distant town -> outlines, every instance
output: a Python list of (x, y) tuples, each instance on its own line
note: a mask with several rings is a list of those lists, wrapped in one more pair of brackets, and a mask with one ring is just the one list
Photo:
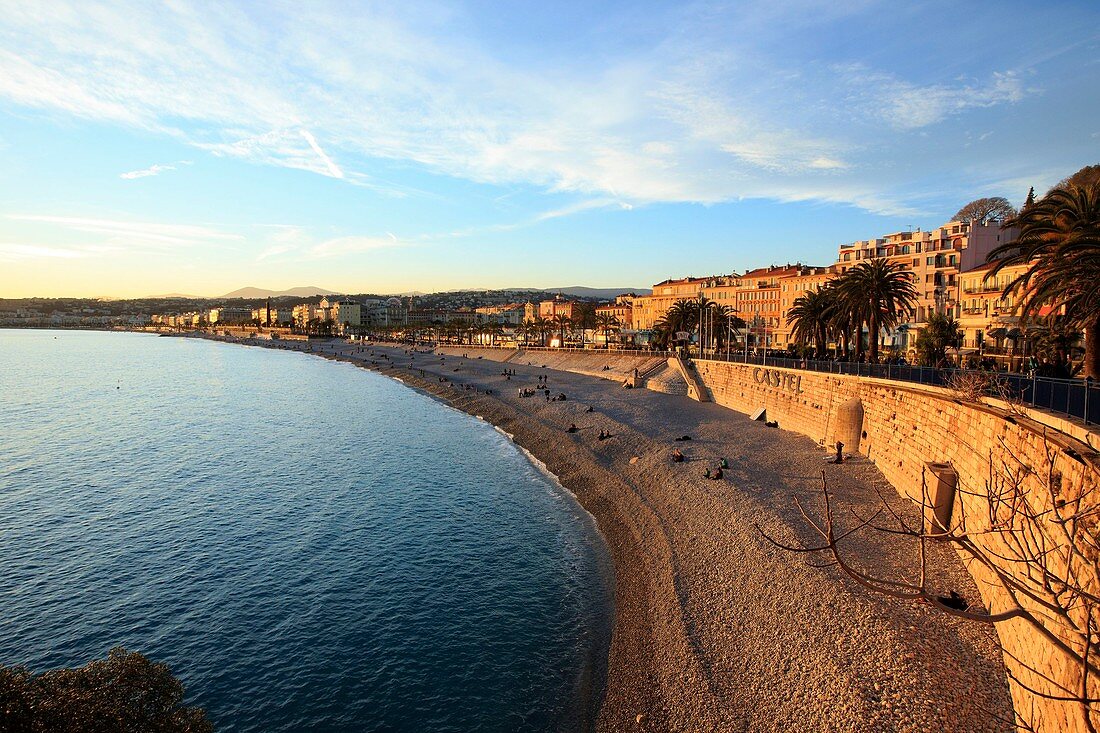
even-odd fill
[(129, 300), (27, 299), (0, 301), (0, 327), (90, 327), (94, 328), (203, 329), (278, 338), (379, 335), (412, 336), (487, 345), (526, 343), (555, 347), (570, 346), (639, 347), (666, 346), (677, 337), (670, 329), (668, 315), (678, 302), (709, 303), (719, 318), (688, 323), (695, 343), (709, 326), (708, 346), (794, 351), (807, 343), (792, 312), (800, 296), (817, 291), (860, 262), (883, 258), (908, 273), (917, 293), (907, 319), (879, 331), (881, 349), (897, 357), (912, 353), (918, 334), (934, 314), (956, 319), (959, 335), (953, 353), (958, 359), (976, 355), (1007, 367), (1028, 357), (1032, 346), (1006, 288), (1027, 266), (1006, 267), (990, 279), (987, 255), (1017, 234), (997, 220), (975, 221), (954, 220), (928, 231), (900, 231), (839, 246), (835, 263), (827, 265), (785, 263), (738, 273), (680, 277), (655, 283), (647, 292), (623, 292), (610, 299), (534, 290), (461, 291), (412, 296), (358, 295), (283, 296), (218, 301), (180, 297)]

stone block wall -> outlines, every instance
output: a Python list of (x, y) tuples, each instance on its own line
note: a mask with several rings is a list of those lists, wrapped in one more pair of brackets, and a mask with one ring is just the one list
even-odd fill
[[(984, 533), (990, 526), (988, 502), (967, 492), (985, 492), (990, 482), (1011, 474), (1024, 487), (1028, 501), (1041, 510), (1050, 508), (1052, 499), (1047, 478), (1054, 475), (1058, 501), (1095, 503), (1100, 466), (1100, 436), (1055, 418), (1002, 403), (980, 404), (961, 399), (949, 390), (875, 379), (714, 361), (697, 360), (698, 372), (715, 402), (748, 415), (764, 406), (769, 420), (777, 420), (780, 427), (806, 435), (829, 447), (846, 431), (838, 417), (850, 413), (855, 399), (864, 412), (858, 452), (872, 460), (900, 494), (920, 502), (926, 481), (930, 487), (935, 481), (926, 468), (929, 462), (949, 463), (958, 474), (960, 491), (953, 510), (984, 548), (1009, 557), (1013, 551), (998, 533)], [(1079, 671), (1045, 638), (1025, 621), (1014, 619), (996, 625), (1005, 652), (1075, 690), (1082, 683)], [(1017, 712), (1027, 718), (1038, 731), (1075, 733), (1086, 730), (1077, 704), (1041, 699), (1013, 683), (1013, 696)], [(1005, 610), (1008, 600), (991, 571), (963, 557), (982, 594), (985, 605), (993, 611)], [(1093, 593), (1100, 591), (1095, 555), (1074, 567)], [(1044, 684), (1006, 654), (1005, 663), (1032, 687)], [(1058, 528), (1053, 525), (1042, 528), (1056, 545)], [(1060, 555), (1051, 555), (1055, 571), (1066, 571)], [(1073, 634), (1058, 634), (1072, 644)], [(1095, 522), (1088, 530), (1097, 538)]]

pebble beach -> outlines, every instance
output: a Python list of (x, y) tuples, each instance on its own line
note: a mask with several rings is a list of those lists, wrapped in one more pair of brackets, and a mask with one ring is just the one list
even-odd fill
[[(496, 425), (546, 466), (595, 518), (610, 550), (615, 575), (615, 618), (597, 731), (1012, 731), (1012, 708), (994, 628), (947, 616), (926, 606), (873, 594), (826, 565), (824, 557), (794, 553), (776, 547), (763, 536), (806, 547), (816, 539), (794, 502), (820, 512), (823, 470), (842, 529), (875, 512), (884, 496), (896, 512), (917, 516), (870, 462), (857, 458), (840, 466), (826, 463), (824, 450), (806, 437), (752, 421), (740, 413), (682, 396), (625, 388), (616, 381), (543, 368), (535, 358), (502, 364), (490, 359), (409, 351), (406, 347), (333, 343), (302, 346), (250, 340), (252, 345), (297, 349), (375, 369)], [(844, 541), (851, 563), (880, 577), (911, 581), (917, 551), (894, 536), (866, 529)], [(944, 596), (952, 591), (975, 603), (979, 594), (957, 555), (948, 547), (930, 547), (930, 587)], [(563, 400), (519, 396), (522, 389), (544, 387)], [(724, 458), (730, 466), (719, 481), (703, 477)], [(674, 449), (685, 454), (683, 463), (670, 460)]]

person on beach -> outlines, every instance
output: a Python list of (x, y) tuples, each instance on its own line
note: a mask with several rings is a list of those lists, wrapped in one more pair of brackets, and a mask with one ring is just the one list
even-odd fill
[(680, 463), (684, 462), (684, 454), (678, 448), (672, 452), (671, 457), (672, 462), (676, 463)]
[(712, 478), (711, 477), (711, 471), (709, 467), (705, 469), (704, 473), (704, 477), (708, 479)]
[(719, 480), (723, 478), (723, 472), (721, 467), (718, 467), (714, 473), (711, 477), (714, 480)]
[(574, 424), (572, 422), (567, 430), (568, 433), (574, 433), (578, 432), (578, 427)]
[(719, 462), (719, 468), (722, 469), (728, 469), (729, 465), (727, 459), (724, 457), (722, 457)]

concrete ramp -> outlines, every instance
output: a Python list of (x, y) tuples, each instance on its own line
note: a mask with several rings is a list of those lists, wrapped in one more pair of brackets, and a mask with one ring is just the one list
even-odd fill
[(678, 356), (675, 356), (668, 359), (668, 363), (669, 367), (678, 371), (687, 385), (688, 391), (688, 396), (697, 401), (702, 402), (708, 402), (712, 401), (708, 390), (695, 369), (689, 367), (685, 360)]
[(650, 391), (676, 395), (688, 396), (688, 386), (679, 371), (662, 362), (657, 370), (651, 373), (642, 383)]

